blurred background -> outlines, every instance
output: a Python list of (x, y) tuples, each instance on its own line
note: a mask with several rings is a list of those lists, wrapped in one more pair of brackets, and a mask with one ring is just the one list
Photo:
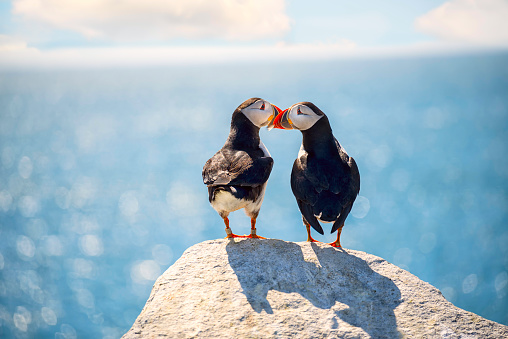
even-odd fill
[[(0, 338), (119, 338), (128, 330), (146, 302), (154, 282), (190, 245), (225, 236), (223, 221), (209, 205), (201, 174), (203, 164), (222, 146), (228, 135), (231, 115), (238, 105), (250, 97), (261, 97), (283, 108), (300, 101), (312, 101), (328, 115), (336, 138), (357, 162), (361, 176), (361, 190), (341, 236), (343, 247), (379, 255), (435, 286), (455, 305), (508, 326), (508, 22), (508, 3), (503, 0), (414, 1), (404, 6), (399, 1), (315, 2), (310, 6), (304, 1), (172, 1), (103, 1), (99, 2), (14, 0), (0, 2)], [(261, 137), (275, 161), (257, 227), (260, 236), (302, 242), (307, 236), (288, 179), (301, 142), (301, 132), (262, 129)], [(232, 229), (239, 234), (249, 233), (250, 222), (241, 210), (230, 215)], [(318, 240), (331, 242), (336, 235), (315, 235)]]

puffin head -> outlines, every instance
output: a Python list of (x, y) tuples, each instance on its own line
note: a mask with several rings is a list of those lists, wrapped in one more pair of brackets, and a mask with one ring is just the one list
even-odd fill
[(247, 117), (250, 121), (253, 124), (259, 128), (266, 126), (270, 128), (273, 126), (273, 120), (281, 111), (277, 106), (273, 105), (269, 102), (260, 98), (250, 98), (244, 102), (236, 109), (235, 113), (241, 113)]
[(281, 129), (295, 129), (303, 131), (308, 129), (312, 127), (319, 120), (326, 115), (316, 106), (310, 102), (300, 102), (281, 112), (277, 115), (273, 122), (273, 127)]

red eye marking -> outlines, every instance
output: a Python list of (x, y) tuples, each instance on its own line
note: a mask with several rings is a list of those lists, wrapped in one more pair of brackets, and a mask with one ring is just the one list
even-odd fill
[(266, 109), (265, 108), (265, 104), (264, 102), (260, 108), (262, 110)]
[(302, 113), (300, 109), (300, 107), (298, 107), (297, 114), (299, 115), (303, 114)]

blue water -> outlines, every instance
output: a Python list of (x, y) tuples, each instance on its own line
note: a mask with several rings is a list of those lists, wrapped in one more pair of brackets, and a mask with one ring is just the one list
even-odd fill
[[(190, 246), (201, 241), (225, 237), (223, 221), (209, 205), (201, 176), (202, 166), (226, 141), (232, 112), (243, 100), (257, 95), (283, 108), (300, 101), (312, 101), (328, 115), (336, 137), (358, 164), (362, 182), (360, 195), (342, 233), (342, 246), (379, 255), (439, 288), (453, 304), (508, 326), (508, 54), (416, 59), (371, 59), (317, 63), (192, 66), (159, 69), (7, 72), (0, 73), (0, 337), (4, 338), (118, 338), (130, 328), (149, 295), (153, 282)], [(289, 185), (289, 174), (302, 138), (298, 131), (262, 130), (261, 137), (276, 160), (258, 222), (258, 235), (292, 241), (303, 241), (307, 237)], [(250, 221), (241, 211), (231, 214), (231, 226), (235, 233), (249, 233)], [(333, 241), (335, 235), (315, 236), (318, 240)]]

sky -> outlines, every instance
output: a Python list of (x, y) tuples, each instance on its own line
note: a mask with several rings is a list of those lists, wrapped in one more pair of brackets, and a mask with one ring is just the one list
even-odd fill
[(407, 55), (420, 55), (508, 49), (508, 0), (416, 0), (409, 2), (401, 0), (313, 1), (311, 5), (305, 0), (152, 0), (148, 1), (122, 0), (0, 0), (0, 69), (139, 66), (180, 64), (292, 60), (319, 60), (323, 59)]
[[(225, 142), (233, 108), (252, 95), (264, 97), (284, 108), (300, 100), (314, 101), (331, 119), (337, 138), (359, 164), (363, 187), (342, 237), (344, 246), (381, 256), (439, 288), (456, 305), (507, 325), (508, 252), (505, 239), (507, 160), (498, 154), (506, 154), (508, 18), (508, 0), (334, 0), (253, 0), (0, 0), (0, 175), (0, 208), (16, 227), (3, 227), (1, 238), (0, 269), (11, 289), (4, 289), (10, 319), (32, 319), (30, 331), (41, 331), (51, 338), (68, 326), (87, 334), (112, 328), (123, 333), (138, 315), (158, 274), (194, 242), (225, 236), (222, 222), (208, 202), (200, 177), (203, 164)], [(290, 188), (288, 174), (301, 141), (301, 134), (262, 130), (262, 138), (276, 161), (258, 225), (271, 225), (260, 235), (301, 242), (305, 233)], [(249, 221), (241, 211), (229, 215), (239, 234), (248, 233)], [(419, 58), (423, 56), (458, 55), (480, 53), (480, 57)], [(44, 289), (44, 308), (37, 299)], [(0, 305), (0, 326), (6, 308)], [(45, 260), (56, 267), (48, 273)], [(18, 295), (29, 297), (25, 305)]]

